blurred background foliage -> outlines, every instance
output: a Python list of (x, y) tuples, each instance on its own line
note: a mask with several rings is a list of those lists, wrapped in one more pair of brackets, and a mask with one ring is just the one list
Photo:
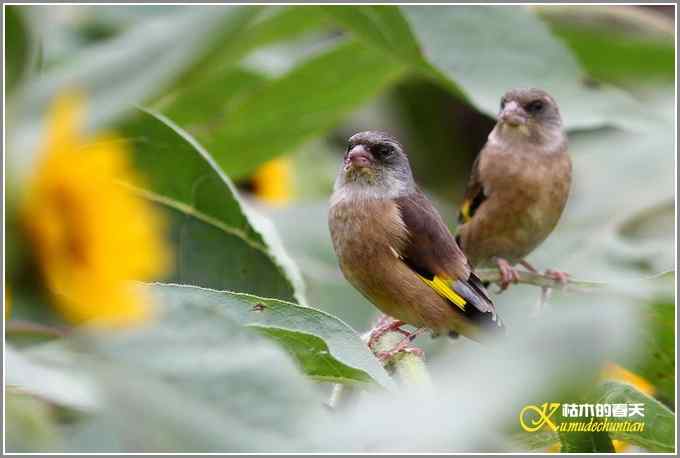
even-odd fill
[[(602, 451), (614, 444), (618, 450), (674, 451), (675, 365), (674, 20), (673, 9), (626, 6), (449, 7), (345, 6), (59, 6), (5, 7), (6, 32), (7, 196), (7, 335), (7, 447), (13, 451), (482, 451), (560, 450)], [(358, 130), (383, 129), (394, 133), (407, 146), (417, 180), (435, 201), (452, 228), (471, 164), (493, 126), (500, 95), (514, 86), (540, 86), (555, 96), (562, 110), (575, 167), (571, 200), (557, 230), (530, 258), (535, 265), (567, 270), (575, 278), (607, 284), (592, 292), (555, 292), (544, 313), (533, 315), (538, 289), (521, 285), (496, 298), (497, 307), (512, 332), (507, 341), (487, 347), (460, 340), (419, 338), (435, 383), (434, 393), (413, 393), (397, 385), (358, 338), (376, 315), (375, 309), (345, 282), (338, 269), (326, 226), (326, 204), (348, 137)], [(131, 162), (143, 180), (122, 185), (165, 215), (174, 261), (160, 283), (139, 286), (156, 301), (158, 316), (140, 328), (110, 332), (74, 329), (53, 311), (32, 247), (16, 214), (45, 136), (47, 114), (56, 96), (75, 88), (87, 97), (86, 127), (89, 132), (114, 131), (130, 145)], [(603, 441), (552, 433), (520, 433), (516, 415), (525, 404), (596, 399), (646, 403), (648, 425), (645, 434), (612, 434)], [(360, 396), (333, 410), (324, 408), (332, 382), (361, 388)], [(603, 378), (610, 380), (602, 393), (590, 388)]]

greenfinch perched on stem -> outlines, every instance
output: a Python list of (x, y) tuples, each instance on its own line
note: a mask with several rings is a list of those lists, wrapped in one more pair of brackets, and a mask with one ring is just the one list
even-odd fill
[[(532, 271), (537, 272), (524, 258), (546, 239), (556, 226), (566, 204), (571, 186), (572, 165), (567, 149), (567, 139), (563, 130), (561, 117), (556, 101), (545, 90), (533, 89), (511, 89), (501, 99), (498, 120), (487, 141), (474, 163), (459, 215), (458, 243), (474, 267), (496, 265), (500, 269), (502, 290), (518, 278), (513, 266), (518, 263)], [(569, 275), (549, 269), (546, 274), (564, 283)]]
[[(395, 329), (406, 323), (422, 329), (463, 335), (478, 341), (485, 335), (503, 328), (491, 300), (438, 212), (416, 185), (406, 153), (397, 140), (382, 132), (368, 131), (356, 134), (350, 138), (343, 165), (337, 176), (334, 192), (330, 200), (329, 226), (334, 248), (342, 271), (347, 280), (384, 313), (398, 320), (374, 328), (372, 339), (389, 329)], [(403, 350), (410, 340), (410, 334), (395, 351)]]

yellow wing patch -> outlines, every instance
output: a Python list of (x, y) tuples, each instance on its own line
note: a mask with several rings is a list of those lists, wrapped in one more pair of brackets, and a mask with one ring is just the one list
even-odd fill
[(445, 298), (449, 300), (459, 307), (463, 311), (465, 311), (465, 304), (467, 303), (465, 299), (457, 293), (449, 286), (448, 281), (437, 276), (430, 280), (420, 275), (418, 275), (420, 279), (424, 282), (440, 295)]
[(466, 199), (462, 204), (461, 208), (460, 209), (460, 213), (462, 220), (464, 223), (468, 222), (471, 218), (470, 212), (471, 202), (471, 201)]

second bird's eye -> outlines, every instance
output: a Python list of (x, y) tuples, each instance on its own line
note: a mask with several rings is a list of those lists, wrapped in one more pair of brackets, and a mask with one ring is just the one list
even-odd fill
[(526, 106), (526, 110), (530, 113), (537, 113), (543, 109), (544, 105), (543, 101), (539, 100), (535, 100), (531, 102)]

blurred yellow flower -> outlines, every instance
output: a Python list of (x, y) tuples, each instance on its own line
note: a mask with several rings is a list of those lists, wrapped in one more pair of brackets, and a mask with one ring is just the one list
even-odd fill
[(287, 157), (281, 157), (267, 162), (258, 168), (253, 177), (253, 181), (254, 191), (257, 197), (271, 205), (280, 206), (286, 205), (292, 198), (293, 179), (292, 174), (292, 161)]
[(149, 280), (163, 274), (169, 262), (169, 253), (162, 237), (163, 223), (160, 217), (148, 203), (134, 196), (116, 181), (136, 183), (138, 179), (128, 161), (128, 153), (125, 143), (119, 138), (112, 136), (86, 137), (79, 129), (83, 124), (84, 104), (82, 98), (74, 94), (57, 97), (48, 120), (47, 135), (37, 160), (35, 174), (31, 177), (22, 207), (22, 218), (33, 245), (42, 274), (60, 312), (70, 321), (108, 326), (130, 325), (147, 319), (151, 312), (150, 300), (130, 280)]
[(604, 380), (612, 380), (627, 383), (634, 386), (637, 390), (653, 397), (657, 390), (651, 383), (641, 376), (630, 371), (621, 366), (611, 362), (607, 362), (601, 373), (601, 378)]

